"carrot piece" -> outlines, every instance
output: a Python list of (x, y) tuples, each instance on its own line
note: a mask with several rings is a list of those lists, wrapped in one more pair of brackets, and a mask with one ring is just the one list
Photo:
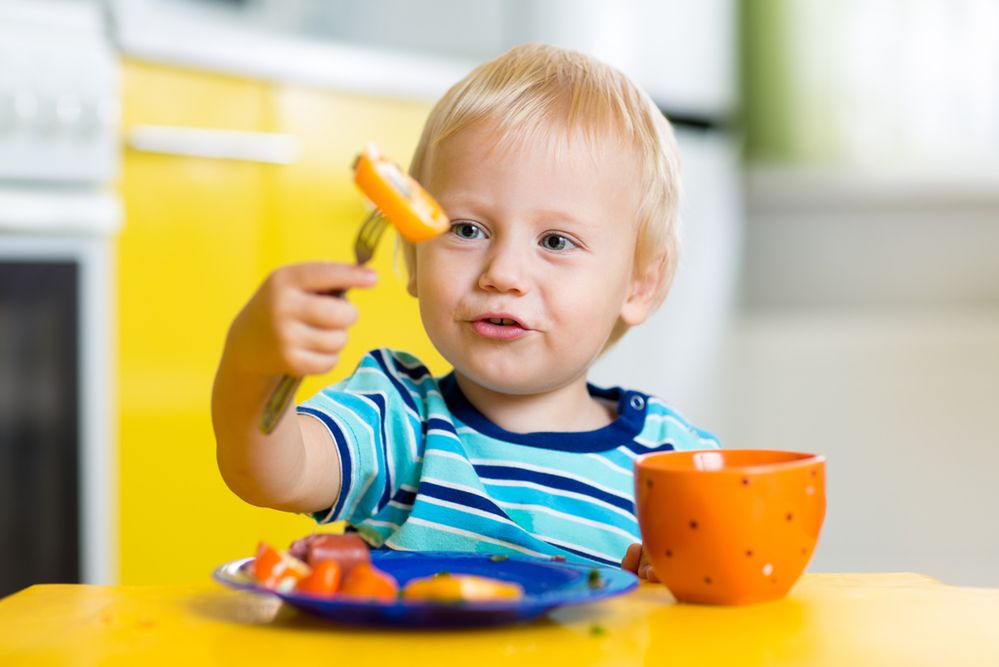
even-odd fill
[(339, 591), (342, 571), (341, 565), (336, 561), (326, 560), (317, 563), (310, 574), (297, 583), (296, 591), (317, 596), (331, 596)]
[(362, 563), (353, 568), (340, 590), (341, 594), (386, 601), (394, 601), (398, 596), (399, 586), (395, 579), (390, 575), (376, 568), (368, 563)]

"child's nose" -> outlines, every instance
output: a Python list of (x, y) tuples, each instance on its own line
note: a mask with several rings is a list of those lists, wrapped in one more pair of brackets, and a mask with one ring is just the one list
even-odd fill
[(479, 287), (483, 289), (507, 293), (525, 294), (529, 286), (527, 262), (530, 256), (524, 250), (510, 243), (494, 243), (491, 248), (486, 258), (486, 262), (479, 279)]

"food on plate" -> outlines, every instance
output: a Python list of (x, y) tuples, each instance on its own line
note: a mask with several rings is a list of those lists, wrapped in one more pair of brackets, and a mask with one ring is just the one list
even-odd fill
[(333, 560), (324, 560), (316, 564), (311, 573), (297, 583), (296, 592), (323, 597), (328, 597), (337, 593), (340, 588), (342, 573), (342, 569), (339, 563)]
[[(345, 596), (359, 599), (392, 602), (399, 600), (449, 604), (468, 602), (515, 601), (524, 598), (524, 590), (519, 584), (477, 575), (442, 572), (430, 576), (412, 579), (401, 588), (396, 578), (372, 565), (368, 544), (357, 534), (315, 534), (296, 540), (285, 554), (262, 540), (258, 545), (255, 559), (249, 567), (253, 578), (262, 586), (283, 593), (295, 592), (306, 595), (330, 598)], [(501, 562), (506, 557), (492, 557), (491, 562)]]
[(371, 565), (369, 547), (358, 535), (317, 534), (296, 540), (285, 554), (265, 542), (260, 542), (251, 569), (254, 579), (264, 587), (285, 593), (294, 592), (323, 597), (330, 597), (340, 594), (384, 601), (395, 601), (400, 587), (393, 577)]
[(362, 563), (370, 563), (370, 551), (366, 542), (358, 535), (354, 533), (348, 534), (316, 534), (307, 536), (294, 541), (289, 549), (289, 554), (297, 558), (312, 567), (323, 561), (330, 560), (336, 561), (341, 566), (343, 579), (347, 578), (354, 567)]
[(347, 576), (340, 590), (340, 594), (383, 601), (393, 601), (398, 598), (399, 587), (394, 577), (378, 569), (369, 563), (363, 563), (354, 567), (349, 576)]
[(467, 602), (507, 601), (521, 599), (524, 594), (523, 588), (518, 584), (482, 576), (444, 573), (439, 573), (432, 576), (412, 580), (403, 587), (402, 596), (404, 600), (452, 603)]
[(311, 568), (300, 560), (290, 555), (281, 552), (262, 540), (258, 545), (252, 571), (255, 580), (265, 587), (285, 592), (290, 591), (296, 587), (299, 581), (310, 574)]

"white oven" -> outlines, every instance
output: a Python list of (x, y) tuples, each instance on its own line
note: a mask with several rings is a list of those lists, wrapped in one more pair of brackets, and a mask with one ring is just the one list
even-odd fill
[(116, 455), (113, 413), (113, 239), (121, 221), (121, 206), (111, 187), (118, 165), (117, 129), (119, 72), (100, 5), (95, 2), (40, 0), (6, 0), (0, 3), (0, 541), (4, 546), (0, 572), (0, 597), (34, 583), (57, 582), (112, 583), (116, 578)]

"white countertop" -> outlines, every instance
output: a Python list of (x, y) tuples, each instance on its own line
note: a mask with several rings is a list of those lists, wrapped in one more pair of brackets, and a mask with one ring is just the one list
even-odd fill
[(120, 231), (123, 219), (122, 205), (118, 197), (110, 190), (42, 185), (29, 186), (2, 184), (0, 188), (0, 232), (53, 234), (70, 233), (101, 235), (110, 235)]

